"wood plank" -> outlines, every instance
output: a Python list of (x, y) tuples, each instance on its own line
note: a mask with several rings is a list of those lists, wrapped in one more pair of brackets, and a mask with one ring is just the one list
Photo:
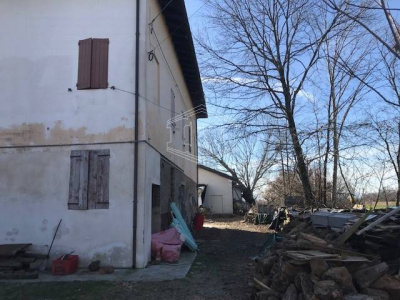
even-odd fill
[(367, 212), (349, 229), (337, 239), (334, 243), (336, 246), (340, 247), (352, 236), (365, 221), (371, 213), (372, 212)]
[(331, 254), (313, 250), (304, 250), (300, 251), (287, 251), (283, 253), (294, 259), (305, 260), (310, 260), (314, 258), (321, 258), (325, 259), (330, 258), (339, 258), (339, 254)]
[(394, 215), (399, 212), (400, 212), (400, 207), (397, 208), (386, 214), (380, 218), (370, 224), (366, 227), (356, 233), (358, 235), (360, 235), (367, 231), (371, 230), (372, 229), (376, 226), (384, 221), (393, 215)]
[(11, 257), (16, 255), (17, 253), (22, 251), (29, 246), (33, 244), (29, 243), (26, 243), (24, 244), (4, 244), (0, 245), (0, 257)]

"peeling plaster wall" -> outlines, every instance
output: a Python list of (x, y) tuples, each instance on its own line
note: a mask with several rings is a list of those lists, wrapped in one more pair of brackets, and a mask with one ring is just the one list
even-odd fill
[[(108, 264), (118, 267), (132, 267), (132, 246), (133, 208), (132, 204), (133, 192), (133, 176), (131, 164), (125, 162), (133, 162), (133, 144), (100, 146), (36, 148), (28, 151), (12, 150), (2, 151), (0, 155), (0, 244), (13, 243), (32, 243), (35, 250), (46, 254), (50, 244), (58, 223), (62, 219), (61, 225), (53, 246), (51, 258), (55, 258), (68, 252), (73, 251), (80, 256), (80, 265), (85, 268), (91, 260), (100, 259), (103, 264)], [(111, 149), (110, 164), (109, 198), (110, 204), (109, 209), (75, 210), (68, 210), (70, 159), (70, 149)]]
[[(132, 142), (134, 134), (135, 30), (136, 1), (124, 0), (93, 0), (79, 1), (23, 0), (19, 1), (5, 0), (0, 3), (0, 116), (0, 243), (32, 242), (40, 251), (45, 252), (61, 217), (63, 221), (53, 249), (53, 257), (74, 250), (81, 256), (81, 265), (85, 266), (91, 259), (99, 259), (116, 267), (132, 267), (133, 189), (133, 145), (125, 142)], [(176, 95), (175, 111), (180, 112), (191, 109), (192, 105), (172, 43), (168, 38), (162, 46), (179, 86), (179, 92), (159, 49), (155, 52), (160, 64), (159, 76), (155, 75), (153, 62), (148, 61), (148, 51), (154, 43), (154, 37), (149, 34), (148, 21), (160, 12), (156, 0), (145, 0), (141, 4), (140, 69), (139, 139), (148, 141), (157, 151), (144, 143), (140, 143), (138, 206), (138, 243), (136, 267), (145, 267), (150, 257), (151, 221), (151, 184), (160, 184), (160, 153), (182, 169), (190, 180), (191, 191), (197, 180), (196, 163), (167, 152), (167, 144), (170, 139), (175, 148), (183, 150), (184, 137), (179, 123), (174, 135), (167, 127), (167, 120), (171, 118), (171, 113), (167, 108), (171, 106), (171, 87)], [(110, 208), (106, 210), (73, 211), (67, 209), (69, 181), (70, 150), (101, 149), (111, 149), (110, 174)], [(116, 90), (76, 90), (78, 63), (78, 40), (90, 38), (109, 38), (109, 86), (116, 86)], [(163, 39), (169, 35), (161, 14), (155, 23), (158, 37)], [(159, 77), (159, 96), (155, 95), (153, 81)], [(196, 131), (196, 121), (192, 117), (193, 139)], [(158, 106), (153, 104), (153, 100), (158, 101)], [(193, 152), (197, 148), (193, 142)]]
[[(207, 170), (200, 168), (198, 169), (199, 175), (198, 183), (207, 185), (206, 195), (204, 201), (203, 206), (211, 209), (211, 213), (222, 214), (233, 214), (233, 199), (232, 180), (225, 178)], [(222, 203), (216, 201), (220, 201), (220, 197), (212, 197), (214, 196), (222, 196)]]
[[(134, 98), (135, 44), (135, 1), (125, 0), (108, 1), (104, 0), (66, 1), (36, 0), (0, 1), (0, 227), (0, 243), (33, 243), (33, 247), (38, 251), (46, 253), (59, 220), (63, 220), (52, 250), (52, 258), (73, 250), (80, 256), (81, 266), (86, 267), (90, 260), (99, 259), (105, 264), (110, 264), (116, 267), (132, 267), (133, 223), (133, 146), (132, 142), (134, 133)], [(70, 154), (73, 149), (81, 150), (111, 149), (110, 166), (109, 209), (80, 211), (67, 209), (69, 189)], [(127, 92), (109, 89), (87, 90), (77, 90), (78, 52), (78, 41), (87, 38), (106, 38), (110, 39), (109, 52), (109, 86), (114, 86)], [(143, 133), (145, 124), (139, 119), (139, 133)], [(84, 144), (79, 147), (72, 144)]]
[[(76, 90), (78, 63), (78, 41), (87, 38), (109, 38), (109, 85), (134, 93), (135, 13), (135, 1), (117, 0), (113, 1), (99, 0), (77, 1), (24, 0), (18, 1), (6, 0), (0, 2), (0, 86), (0, 146), (47, 145), (77, 143), (112, 142), (132, 140), (134, 120), (134, 98), (132, 94), (116, 90)], [(68, 92), (69, 87), (73, 92)]]

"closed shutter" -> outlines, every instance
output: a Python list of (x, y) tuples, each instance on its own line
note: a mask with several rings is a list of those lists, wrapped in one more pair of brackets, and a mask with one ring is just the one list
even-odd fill
[(70, 178), (69, 190), (69, 194), (68, 209), (83, 210), (88, 208), (87, 190), (88, 182), (88, 158), (90, 152), (86, 151), (75, 150), (71, 152)]
[(78, 90), (85, 89), (90, 89), (91, 87), (91, 72), (92, 50), (92, 39), (90, 38), (91, 39), (80, 40), (79, 43), (79, 50), (78, 73), (78, 77), (77, 88)]
[(92, 45), (91, 68), (91, 78), (90, 87), (93, 89), (104, 89), (108, 87), (108, 66), (109, 44), (109, 39), (93, 39)]
[(109, 209), (109, 166), (110, 150), (95, 150), (90, 152), (90, 161), (89, 180), (88, 203), (89, 209)]

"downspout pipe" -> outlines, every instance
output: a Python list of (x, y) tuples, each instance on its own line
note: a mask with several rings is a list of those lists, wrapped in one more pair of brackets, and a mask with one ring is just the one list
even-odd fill
[(139, 72), (139, 62), (140, 22), (140, 0), (136, 0), (136, 29), (135, 70), (135, 104), (134, 137), (134, 173), (133, 196), (133, 236), (132, 267), (134, 268), (136, 265), (137, 243), (137, 221), (138, 213), (137, 209), (138, 205), (138, 161), (139, 142), (138, 144), (139, 136)]

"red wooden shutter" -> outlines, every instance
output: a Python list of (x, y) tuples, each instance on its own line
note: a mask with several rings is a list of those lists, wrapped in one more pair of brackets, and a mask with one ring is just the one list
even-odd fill
[(110, 150), (95, 150), (90, 152), (90, 159), (89, 166), (90, 164), (89, 175), (89, 182), (88, 203), (89, 209), (105, 209), (109, 208), (109, 166)]
[(84, 151), (75, 150), (71, 152), (70, 177), (69, 192), (68, 209), (84, 210), (88, 208), (87, 194), (88, 178), (88, 163), (89, 151)]
[(89, 39), (81, 40), (79, 42), (79, 50), (78, 73), (78, 77), (77, 88), (78, 90), (85, 89), (89, 89), (91, 86), (91, 72), (92, 50), (92, 40), (90, 37)]
[(92, 89), (104, 89), (108, 87), (108, 63), (109, 43), (109, 39), (93, 39), (92, 47), (91, 68), (91, 80), (90, 85)]

